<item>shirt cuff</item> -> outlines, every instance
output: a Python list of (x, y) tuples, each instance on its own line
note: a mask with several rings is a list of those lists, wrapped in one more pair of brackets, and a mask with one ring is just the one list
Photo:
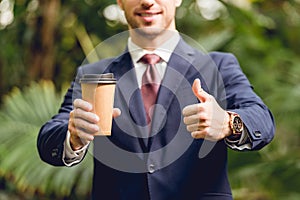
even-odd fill
[(71, 166), (80, 162), (83, 158), (88, 147), (88, 144), (81, 148), (81, 149), (74, 151), (71, 146), (70, 141), (70, 133), (68, 130), (65, 141), (64, 142), (64, 149), (62, 158), (63, 162), (66, 166)]
[(240, 150), (238, 151), (247, 150), (251, 150), (252, 146), (252, 144), (251, 140), (249, 136), (248, 130), (245, 128), (242, 132), (242, 133), (239, 138), (234, 139), (228, 138), (230, 137), (225, 138), (225, 142), (227, 145), (229, 147), (234, 150)]

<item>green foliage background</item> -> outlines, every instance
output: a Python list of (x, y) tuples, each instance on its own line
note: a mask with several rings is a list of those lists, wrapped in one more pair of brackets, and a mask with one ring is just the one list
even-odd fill
[[(114, 0), (89, 1), (65, 0), (39, 1), (35, 0), (14, 0), (14, 23), (0, 29), (0, 104), (0, 200), (3, 195), (16, 195), (26, 199), (86, 199), (90, 191), (92, 169), (89, 156), (83, 163), (73, 168), (58, 168), (49, 166), (41, 162), (37, 154), (35, 143), (38, 131), (41, 125), (57, 112), (62, 96), (66, 89), (64, 85), (71, 81), (78, 67), (93, 48), (106, 39), (126, 29), (126, 25), (105, 18), (103, 12), (108, 5), (115, 4)], [(244, 0), (247, 6), (240, 7), (232, 1), (220, 1), (226, 8), (219, 11), (220, 16), (211, 21), (204, 18), (196, 0), (184, 0), (177, 13), (177, 25), (180, 32), (191, 37), (209, 51), (226, 51), (236, 55), (244, 71), (253, 85), (255, 90), (262, 98), (274, 114), (277, 128), (275, 140), (260, 152), (230, 152), (229, 167), (230, 178), (235, 199), (285, 199), (289, 200), (300, 199), (300, 61), (300, 0), (278, 0), (274, 1), (260, 0)], [(52, 18), (45, 14), (51, 7), (56, 9)], [(108, 52), (114, 50), (108, 47), (102, 50)], [(49, 26), (53, 26), (53, 32), (49, 31)]]

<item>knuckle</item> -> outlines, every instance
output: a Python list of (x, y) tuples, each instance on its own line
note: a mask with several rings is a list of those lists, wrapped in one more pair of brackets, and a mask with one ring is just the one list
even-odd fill
[(75, 107), (72, 111), (72, 116), (74, 117), (78, 115), (78, 108)]
[(184, 116), (183, 121), (186, 125), (187, 123), (187, 118), (185, 117)]
[(80, 99), (75, 99), (73, 103), (73, 106), (76, 107), (79, 105), (80, 101)]
[(192, 118), (190, 116), (188, 117), (184, 117), (184, 122), (187, 126), (188, 125), (191, 123)]
[(70, 119), (74, 117), (74, 110), (72, 110), (69, 115), (70, 117)]
[(201, 137), (201, 132), (199, 131), (195, 131), (191, 133), (192, 137), (196, 139), (200, 139)]
[(186, 130), (189, 132), (190, 132), (189, 127), (190, 126), (186, 126)]
[(186, 111), (187, 113), (186, 109), (187, 111), (187, 107), (184, 107), (182, 111), (182, 115), (185, 116), (186, 116)]
[(74, 128), (70, 123), (68, 126), (68, 129), (70, 133), (74, 132)]
[(188, 132), (192, 132), (192, 127), (191, 126), (187, 126), (187, 130)]

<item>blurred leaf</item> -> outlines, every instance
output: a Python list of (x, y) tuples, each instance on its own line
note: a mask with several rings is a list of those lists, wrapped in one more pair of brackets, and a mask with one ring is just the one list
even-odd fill
[(39, 83), (33, 83), (22, 91), (16, 87), (9, 95), (6, 96), (3, 107), (0, 113), (0, 136), (0, 141), (1, 145), (0, 152), (0, 175), (15, 183), (19, 190), (34, 195), (35, 193), (52, 195), (59, 199), (70, 196), (73, 188), (83, 186), (80, 192), (81, 197), (88, 195), (91, 189), (92, 167), (91, 157), (88, 156), (83, 163), (88, 163), (87, 166), (83, 164), (69, 168), (65, 167), (54, 167), (42, 162), (37, 154), (36, 141), (38, 132), (43, 123), (50, 119), (57, 111), (62, 100), (62, 95), (57, 95), (53, 83), (49, 81), (42, 81)]

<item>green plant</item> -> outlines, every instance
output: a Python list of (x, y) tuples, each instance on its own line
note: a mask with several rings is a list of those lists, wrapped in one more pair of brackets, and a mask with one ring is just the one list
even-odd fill
[(28, 195), (50, 196), (56, 199), (73, 196), (72, 199), (77, 199), (74, 197), (85, 197), (90, 193), (92, 172), (93, 166), (91, 156), (87, 153), (87, 158), (79, 165), (70, 168), (64, 167), (54, 167), (42, 162), (39, 157), (36, 146), (37, 135), (40, 127), (56, 113), (62, 100), (62, 95), (57, 94), (53, 83), (49, 81), (42, 81), (38, 83), (33, 83), (22, 91), (18, 88), (14, 88), (11, 93), (4, 98), (4, 103), (0, 113), (0, 144), (0, 176), (4, 177), (7, 181), (12, 182), (20, 192), (24, 192)]

